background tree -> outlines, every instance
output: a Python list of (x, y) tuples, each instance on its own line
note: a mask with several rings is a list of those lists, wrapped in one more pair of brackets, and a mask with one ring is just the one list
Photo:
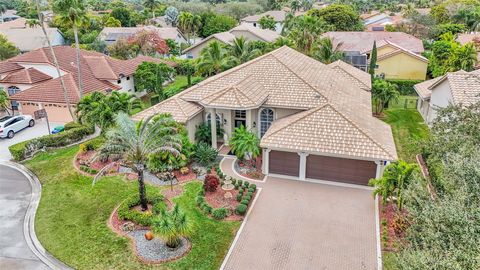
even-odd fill
[(292, 12), (295, 12), (300, 10), (301, 6), (301, 5), (300, 1), (296, 0), (294, 0), (290, 2), (290, 8)]
[(127, 40), (130, 45), (132, 45), (132, 48), (137, 49), (136, 54), (146, 55), (150, 56), (154, 56), (157, 54), (163, 55), (169, 53), (169, 47), (166, 41), (160, 37), (157, 31), (153, 30), (142, 30), (137, 32), (134, 36), (132, 36)]
[(5, 3), (0, 3), (0, 20), (2, 24), (4, 21), (4, 14), (7, 10), (7, 5), (6, 7)]
[(54, 0), (53, 3), (53, 10), (60, 16), (60, 20), (73, 28), (74, 36), (75, 40), (76, 54), (76, 60), (78, 79), (79, 96), (82, 97), (83, 93), (83, 88), (82, 71), (80, 57), (80, 45), (78, 35), (78, 28), (82, 26), (87, 24), (86, 17), (85, 4), (84, 0)]
[(137, 67), (134, 75), (135, 79), (135, 87), (137, 91), (141, 91), (154, 92), (162, 99), (166, 96), (163, 92), (163, 85), (166, 81), (171, 80), (174, 72), (174, 69), (164, 63), (144, 62)]
[(371, 81), (373, 81), (375, 77), (375, 71), (377, 63), (377, 50), (376, 41), (374, 41), (372, 51), (371, 51), (369, 67), (368, 71), (371, 76)]
[[(144, 121), (141, 121), (138, 125), (130, 119), (128, 115), (124, 113), (119, 113), (115, 118), (115, 126), (106, 133), (106, 140), (99, 152), (99, 157), (104, 159), (113, 158), (121, 158), (125, 164), (137, 173), (139, 188), (139, 194), (142, 211), (148, 210), (145, 185), (144, 180), (144, 173), (149, 156), (162, 152), (168, 152), (175, 156), (179, 155), (182, 147), (181, 143), (181, 139), (177, 132), (177, 130), (172, 123), (174, 120), (170, 117), (165, 117), (153, 122), (151, 116)], [(161, 133), (162, 136), (156, 135)]]
[(214, 41), (210, 43), (209, 42), (208, 46), (203, 49), (197, 61), (197, 70), (200, 74), (207, 75), (212, 75), (217, 74), (227, 69), (232, 66), (231, 59), (228, 52), (222, 45), (222, 44), (217, 41)]
[(276, 23), (275, 19), (271, 16), (269, 15), (265, 15), (267, 16), (262, 16), (259, 21), (260, 26), (262, 29), (266, 29), (274, 31), (276, 30)]
[(0, 60), (5, 60), (17, 55), (20, 53), (20, 50), (3, 35), (0, 34)]
[(329, 29), (325, 22), (317, 17), (304, 15), (296, 18), (289, 31), (288, 37), (292, 40), (295, 45), (296, 49), (305, 54), (310, 55), (312, 51), (315, 41), (320, 39), (322, 34)]
[(192, 85), (192, 81), (191, 79), (193, 75), (195, 72), (195, 66), (192, 60), (182, 60), (181, 62), (180, 60), (178, 67), (177, 67), (179, 74), (186, 76), (187, 76), (187, 82), (188, 86), (191, 86)]
[(10, 109), (9, 105), (9, 101), (7, 92), (2, 88), (0, 88), (0, 109), (1, 111), (5, 111), (9, 116), (10, 114), (9, 109)]
[(208, 14), (202, 16), (206, 19), (204, 19), (202, 30), (202, 37), (207, 37), (213, 34), (227, 31), (233, 28), (237, 23), (237, 21), (233, 18), (229, 16), (221, 15), (217, 15), (212, 13), (208, 13)]
[(340, 43), (335, 46), (333, 44), (332, 40), (329, 38), (322, 38), (317, 42), (316, 47), (314, 47), (313, 57), (325, 64), (329, 64), (338, 60), (339, 60), (343, 59), (344, 55), (345, 54), (337, 49), (340, 47), (341, 43)]
[(132, 18), (130, 10), (125, 7), (117, 7), (113, 9), (110, 15), (114, 18), (120, 21), (122, 27), (132, 27), (136, 26)]
[(232, 60), (236, 65), (241, 64), (247, 62), (252, 59), (261, 55), (262, 53), (259, 49), (255, 49), (255, 48), (251, 46), (251, 43), (246, 41), (244, 37), (243, 36), (241, 37), (233, 39), (233, 43), (230, 47), (230, 54), (233, 59)]
[(198, 15), (193, 15), (192, 13), (186, 12), (181, 12), (179, 18), (179, 27), (183, 33), (187, 34), (187, 41), (190, 45), (191, 43), (190, 35), (191, 35), (195, 36), (196, 34), (199, 30), (201, 26), (201, 17)]
[(179, 14), (178, 9), (172, 6), (170, 6), (166, 9), (165, 14), (165, 19), (166, 23), (174, 27), (177, 26), (179, 18)]
[(123, 60), (134, 58), (137, 54), (138, 48), (137, 49), (135, 45), (130, 44), (126, 39), (119, 39), (114, 43), (107, 47), (107, 49), (109, 53), (109, 55), (115, 58)]
[(104, 27), (121, 27), (122, 25), (121, 26), (121, 21), (115, 18), (116, 17), (108, 16), (105, 22), (103, 23)]
[(144, 0), (143, 4), (144, 6), (145, 7), (151, 10), (152, 14), (152, 19), (156, 18), (155, 17), (155, 10), (160, 6), (160, 2), (157, 0)]
[(400, 94), (397, 89), (397, 85), (386, 81), (385, 80), (375, 79), (372, 85), (372, 97), (374, 105), (374, 110), (376, 114), (381, 114), (386, 107), (387, 107), (390, 102), (398, 100)]
[(333, 31), (363, 31), (363, 24), (361, 19), (358, 13), (351, 7), (347, 5), (332, 4), (325, 8), (321, 9), (312, 9), (306, 13), (308, 15), (317, 17), (322, 20), (331, 27)]

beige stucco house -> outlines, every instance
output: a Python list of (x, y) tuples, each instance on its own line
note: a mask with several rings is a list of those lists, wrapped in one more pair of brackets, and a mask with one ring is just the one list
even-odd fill
[(187, 58), (197, 58), (200, 54), (203, 49), (208, 46), (208, 44), (214, 41), (217, 41), (227, 45), (232, 45), (233, 39), (243, 37), (248, 41), (256, 41), (273, 42), (281, 36), (275, 32), (270, 30), (257, 28), (249, 25), (240, 25), (228, 31), (214, 34), (208, 37), (186, 49), (181, 53)]
[[(212, 77), (152, 107), (133, 116), (133, 120), (140, 120), (159, 113), (170, 113), (175, 120), (186, 125), (190, 140), (194, 141), (196, 128), (202, 123), (207, 122), (211, 123), (213, 139), (212, 146), (216, 148), (227, 144), (235, 129), (242, 125), (256, 133), (261, 140), (262, 156), (263, 164), (262, 169), (265, 174), (301, 180), (325, 180), (366, 185), (369, 179), (380, 176), (386, 163), (398, 159), (390, 127), (383, 122), (372, 116), (371, 105), (370, 78), (368, 74), (342, 62), (325, 65), (288, 47), (284, 46), (274, 51)], [(220, 126), (224, 131), (223, 138), (217, 138), (216, 130)]]
[[(33, 115), (34, 111), (45, 108), (51, 122), (68, 122), (73, 120), (68, 111), (61, 84), (60, 78), (54, 64), (50, 48), (44, 47), (0, 62), (0, 87), (7, 92), (13, 106), (17, 108), (21, 114)], [(138, 65), (145, 61), (160, 62), (164, 60), (142, 56), (128, 60), (118, 60), (97, 52), (81, 50), (81, 64), (83, 87), (83, 95), (96, 91), (107, 93), (116, 90), (141, 96), (145, 93), (135, 91), (133, 75)], [(68, 46), (55, 46), (54, 50), (60, 66), (60, 72), (66, 87), (69, 101), (74, 106), (79, 101), (78, 78), (75, 48)], [(174, 65), (171, 61), (166, 64)]]
[(429, 80), (415, 85), (414, 88), (419, 96), (417, 105), (417, 109), (427, 124), (431, 124), (437, 116), (437, 110), (440, 108), (444, 108), (450, 105), (463, 105), (467, 106), (480, 101), (480, 69), (472, 72), (466, 72), (461, 70), (456, 72), (448, 73), (446, 75)]

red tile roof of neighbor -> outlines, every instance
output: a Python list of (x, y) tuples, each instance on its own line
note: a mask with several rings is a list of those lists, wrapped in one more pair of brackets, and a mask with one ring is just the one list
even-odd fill
[(26, 69), (21, 69), (17, 71), (11, 73), (7, 75), (4, 79), (0, 80), (0, 82), (5, 83), (26, 84), (33, 84), (52, 79), (52, 77), (33, 68), (30, 68)]
[[(118, 90), (122, 88), (109, 82), (109, 80), (116, 80), (123, 76), (128, 76), (134, 73), (138, 65), (145, 61), (158, 62), (164, 62), (171, 66), (175, 66), (175, 63), (163, 60), (145, 56), (141, 56), (128, 60), (118, 60), (97, 52), (81, 50), (81, 62), (83, 89), (84, 94), (96, 91)], [(62, 89), (59, 78), (54, 79), (50, 78), (35, 86), (18, 93), (11, 97), (12, 100), (46, 102), (65, 103)], [(67, 46), (55, 46), (54, 50), (61, 70), (67, 74), (63, 76), (64, 80), (69, 92), (70, 102), (74, 103), (78, 102), (78, 79), (75, 48)], [(0, 70), (17, 68), (18, 63), (44, 63), (52, 65), (54, 61), (49, 48), (46, 47), (20, 55), (0, 63)], [(9, 83), (21, 83), (20, 80), (10, 80)], [(39, 71), (31, 71), (37, 79)]]

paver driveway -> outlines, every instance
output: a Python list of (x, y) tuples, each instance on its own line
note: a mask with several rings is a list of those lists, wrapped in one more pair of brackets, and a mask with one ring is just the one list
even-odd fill
[(375, 217), (375, 203), (370, 190), (342, 187), (322, 184), (280, 179), (270, 177), (265, 184), (247, 221), (239, 238), (226, 262), (224, 269), (320, 269), (324, 270), (359, 269), (373, 270), (377, 268)]

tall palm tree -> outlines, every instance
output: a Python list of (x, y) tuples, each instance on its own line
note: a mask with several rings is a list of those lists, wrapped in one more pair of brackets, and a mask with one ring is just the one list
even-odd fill
[(293, 41), (297, 49), (305, 54), (309, 55), (313, 47), (315, 41), (318, 40), (325, 31), (327, 27), (325, 23), (320, 19), (316, 17), (312, 16), (305, 15), (296, 18), (292, 26), (289, 34), (289, 38)]
[(223, 48), (221, 43), (217, 41), (212, 41), (214, 42), (209, 43), (207, 47), (202, 50), (200, 57), (197, 61), (197, 69), (199, 73), (207, 75), (217, 74), (227, 69), (232, 66), (231, 59), (228, 54), (226, 50)]
[(199, 15), (195, 15), (189, 12), (181, 12), (179, 16), (179, 22), (178, 24), (182, 32), (186, 34), (188, 43), (191, 44), (190, 35), (192, 34), (194, 37), (200, 28), (202, 23), (201, 21), (201, 17)]
[(291, 11), (295, 13), (296, 11), (300, 10), (301, 6), (301, 3), (297, 0), (293, 0), (292, 2), (291, 0), (290, 7)]
[[(41, 11), (40, 4), (40, 0), (36, 0), (35, 2), (38, 16), (38, 21), (35, 22), (41, 27), (41, 28), (51, 53), (54, 63), (61, 86), (66, 105), (67, 105), (68, 110), (73, 120), (77, 119), (76, 118), (71, 106), (67, 91), (60, 68), (56, 55), (48, 35), (46, 31), (44, 20), (44, 15)], [(36, 27), (33, 23), (31, 27)]]
[(149, 8), (152, 12), (152, 19), (156, 18), (155, 17), (155, 9), (159, 7), (160, 3), (159, 0), (145, 0), (143, 3), (143, 5), (147, 8)]
[(335, 46), (333, 44), (332, 40), (329, 38), (324, 38), (319, 41), (317, 45), (314, 49), (313, 56), (318, 60), (325, 64), (329, 64), (338, 60), (342, 59), (344, 56), (343, 52), (339, 51), (340, 43)]
[(115, 127), (109, 130), (106, 135), (106, 142), (99, 151), (99, 157), (105, 159), (109, 157), (117, 158), (121, 158), (126, 165), (138, 174), (139, 194), (142, 211), (146, 211), (148, 207), (144, 179), (144, 173), (149, 156), (161, 153), (169, 153), (179, 157), (182, 146), (182, 141), (175, 124), (175, 122), (171, 116), (166, 117), (162, 117), (155, 121), (151, 121), (154, 115), (137, 124), (131, 120), (127, 114), (121, 112), (115, 116)]
[(295, 22), (295, 18), (294, 12), (288, 12), (285, 17), (282, 28), (281, 34), (285, 36), (286, 35), (288, 34), (291, 29), (292, 31), (293, 25)]
[(76, 47), (76, 56), (78, 79), (79, 96), (82, 97), (83, 93), (83, 88), (82, 73), (80, 55), (80, 47), (78, 35), (78, 28), (83, 26), (87, 24), (87, 20), (85, 8), (85, 4), (84, 0), (55, 0), (53, 3), (53, 8), (56, 13), (60, 16), (60, 20), (72, 27), (74, 34), (75, 43)]
[(252, 47), (249, 41), (248, 43), (242, 35), (241, 37), (233, 39), (233, 43), (230, 47), (231, 55), (234, 58), (231, 60), (237, 64), (241, 64), (247, 62), (252, 59), (261, 55), (261, 51)]

